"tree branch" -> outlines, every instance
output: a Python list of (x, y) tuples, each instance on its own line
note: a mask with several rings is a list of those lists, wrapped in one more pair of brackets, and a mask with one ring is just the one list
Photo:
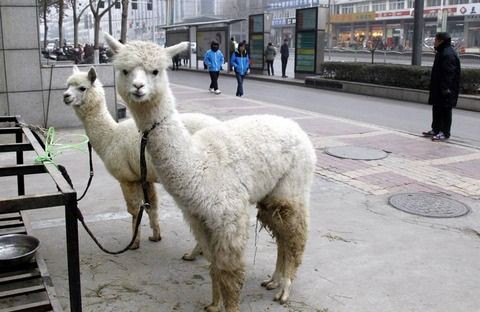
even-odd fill
[(116, 1), (114, 0), (112, 0), (112, 2), (109, 7), (108, 7), (99, 15), (101, 19), (101, 16), (102, 18), (104, 14), (111, 10), (114, 5), (115, 5)]

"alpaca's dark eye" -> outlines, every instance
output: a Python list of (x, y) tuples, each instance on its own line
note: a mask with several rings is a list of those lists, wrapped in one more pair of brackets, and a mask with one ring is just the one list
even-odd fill
[(82, 87), (84, 86), (80, 87), (79, 86), (79, 90), (82, 92), (84, 92), (86, 89), (86, 87)]
[(155, 76), (158, 75), (159, 71), (157, 70), (153, 70), (152, 74)]
[(128, 75), (128, 71), (124, 69), (123, 71), (122, 71), (124, 75)]

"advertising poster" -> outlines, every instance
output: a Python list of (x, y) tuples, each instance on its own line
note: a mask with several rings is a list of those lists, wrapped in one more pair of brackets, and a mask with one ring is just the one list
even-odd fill
[(297, 32), (296, 51), (296, 55), (295, 70), (299, 72), (315, 73), (315, 57), (316, 35), (316, 31), (311, 31), (309, 32)]
[(297, 10), (296, 19), (297, 30), (315, 30), (317, 26), (317, 9), (318, 11), (317, 7), (313, 8)]
[(205, 53), (210, 49), (212, 40), (216, 40), (219, 43), (221, 52), (223, 53), (225, 60), (229, 58), (226, 54), (227, 50), (226, 30), (222, 28), (217, 30), (198, 30), (196, 35), (197, 41), (197, 60), (203, 60)]
[(252, 33), (263, 33), (264, 31), (264, 24), (263, 26), (264, 20), (264, 15), (262, 14), (260, 15), (256, 15), (250, 16), (249, 21), (249, 32)]
[(250, 67), (254, 69), (263, 69), (264, 65), (264, 35), (262, 34), (254, 34), (256, 35), (251, 35), (250, 42)]

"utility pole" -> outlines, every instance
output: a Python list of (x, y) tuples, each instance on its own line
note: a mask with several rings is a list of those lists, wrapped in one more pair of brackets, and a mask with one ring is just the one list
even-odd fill
[(112, 33), (112, 18), (111, 11), (112, 11), (110, 7), (111, 5), (111, 0), (108, 0), (108, 8), (110, 8), (108, 12), (108, 16), (109, 28), (109, 33), (112, 37), (113, 34)]
[(424, 10), (424, 0), (414, 0), (414, 31), (413, 38), (412, 61), (412, 65), (422, 65), (422, 47), (424, 24), (424, 20), (423, 16)]

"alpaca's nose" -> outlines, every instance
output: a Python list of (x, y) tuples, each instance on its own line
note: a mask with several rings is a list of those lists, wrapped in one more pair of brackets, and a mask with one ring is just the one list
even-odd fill
[(70, 94), (66, 93), (63, 94), (64, 99), (68, 99), (70, 96)]
[(141, 82), (134, 82), (133, 85), (138, 90), (144, 87), (144, 84)]

